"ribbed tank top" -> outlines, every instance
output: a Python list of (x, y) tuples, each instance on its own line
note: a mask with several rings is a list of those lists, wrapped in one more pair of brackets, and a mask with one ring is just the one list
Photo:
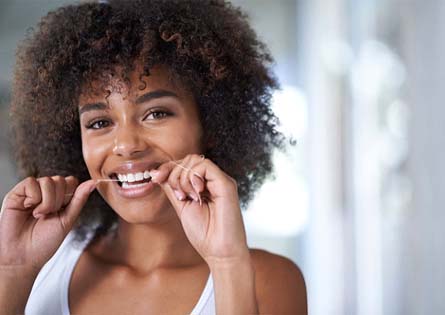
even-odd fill
[[(68, 299), (68, 292), (70, 280), (75, 266), (84, 249), (88, 243), (88, 240), (80, 244), (74, 242), (74, 233), (70, 232), (54, 255), (44, 266), (39, 273), (34, 283), (25, 308), (25, 315), (70, 315)], [(212, 315), (216, 314), (215, 307), (215, 302), (212, 277), (210, 274), (203, 291), (197, 303), (190, 314), (195, 315)]]

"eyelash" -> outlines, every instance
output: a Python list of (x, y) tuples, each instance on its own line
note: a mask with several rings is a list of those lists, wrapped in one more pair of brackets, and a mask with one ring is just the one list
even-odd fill
[[(98, 120), (94, 120), (86, 125), (86, 128), (89, 129), (97, 130), (105, 128), (109, 126), (110, 125), (110, 121), (106, 119), (96, 119)], [(172, 115), (171, 113), (164, 110), (151, 110), (144, 118), (145, 121), (150, 115), (162, 114), (162, 117), (154, 118), (154, 120), (159, 120)], [(100, 124), (98, 123), (106, 123), (106, 126), (99, 126), (95, 127), (96, 124)]]

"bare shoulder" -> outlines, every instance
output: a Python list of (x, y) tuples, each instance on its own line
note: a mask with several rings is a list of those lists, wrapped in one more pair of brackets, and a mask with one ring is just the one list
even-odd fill
[(307, 297), (305, 281), (302, 273), (298, 266), (288, 258), (258, 249), (250, 249), (251, 256), (255, 271), (256, 291), (258, 304), (260, 313), (275, 314), (282, 314), (307, 315)]

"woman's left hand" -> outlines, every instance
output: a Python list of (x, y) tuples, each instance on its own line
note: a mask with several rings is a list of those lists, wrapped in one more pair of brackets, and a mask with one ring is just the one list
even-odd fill
[(209, 265), (234, 259), (244, 259), (249, 253), (246, 240), (246, 236), (240, 208), (236, 181), (225, 173), (211, 161), (193, 153), (180, 161), (163, 163), (157, 170), (151, 172), (153, 176), (153, 182), (159, 184), (171, 202), (179, 217), (187, 237), (198, 252)]

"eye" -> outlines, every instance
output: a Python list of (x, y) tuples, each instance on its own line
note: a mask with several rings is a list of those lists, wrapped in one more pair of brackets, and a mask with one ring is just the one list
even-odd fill
[(163, 110), (152, 110), (145, 116), (144, 120), (158, 120), (166, 117), (171, 115), (172, 114), (168, 112)]
[(110, 124), (110, 122), (102, 119), (103, 120), (97, 120), (92, 122), (88, 124), (87, 124), (86, 128), (89, 129), (102, 129), (108, 127)]

